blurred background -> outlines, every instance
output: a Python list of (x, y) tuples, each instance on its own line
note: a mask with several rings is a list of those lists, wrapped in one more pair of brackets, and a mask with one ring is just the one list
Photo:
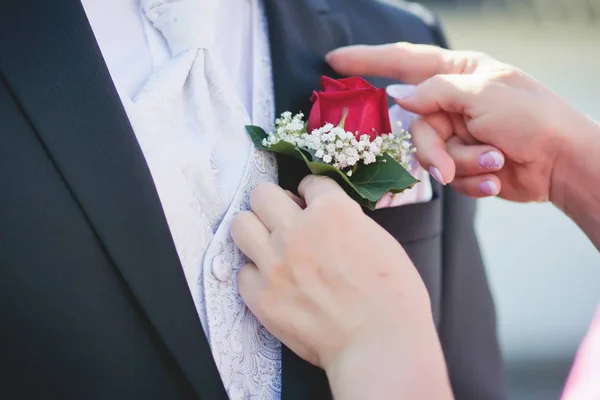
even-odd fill
[[(600, 301), (600, 254), (574, 224), (550, 205), (530, 204), (525, 205), (511, 204), (498, 199), (487, 199), (480, 202), (477, 227), (498, 311), (500, 340), (507, 365), (512, 400), (558, 399), (576, 350)], [(600, 121), (600, 0), (420, 0), (441, 18), (452, 48), (479, 50), (519, 67), (556, 91), (584, 112)]]

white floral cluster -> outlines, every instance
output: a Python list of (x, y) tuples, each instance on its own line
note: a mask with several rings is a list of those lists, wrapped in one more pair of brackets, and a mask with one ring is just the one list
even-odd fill
[(282, 141), (309, 151), (324, 162), (344, 171), (350, 176), (360, 163), (367, 165), (375, 162), (377, 157), (387, 153), (400, 164), (407, 169), (415, 149), (410, 144), (410, 135), (398, 124), (398, 132), (379, 135), (371, 142), (369, 135), (362, 135), (357, 139), (354, 133), (347, 131), (343, 128), (329, 123), (322, 127), (307, 133), (305, 124), (303, 120), (304, 115), (300, 113), (292, 116), (291, 112), (287, 111), (282, 114), (280, 118), (276, 119), (275, 130), (263, 140), (264, 147), (270, 147)]

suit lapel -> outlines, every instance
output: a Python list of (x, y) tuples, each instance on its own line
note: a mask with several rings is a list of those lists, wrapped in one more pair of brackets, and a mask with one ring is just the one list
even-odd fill
[[(301, 111), (308, 115), (311, 106), (310, 99), (312, 91), (320, 87), (320, 79), (321, 75), (337, 76), (325, 62), (324, 57), (327, 52), (341, 46), (352, 44), (350, 26), (344, 15), (331, 10), (326, 0), (265, 0), (268, 21), (274, 79), (276, 114), (288, 110), (294, 113)], [(305, 362), (284, 346), (283, 350), (282, 381), (282, 400), (320, 399), (330, 397), (327, 379), (323, 371)], [(295, 192), (301, 179), (309, 173), (303, 163), (288, 157), (278, 157), (280, 186)]]
[[(332, 10), (326, 0), (264, 0), (268, 19), (274, 79), (276, 115), (288, 110), (294, 113), (301, 111), (307, 116), (311, 106), (310, 99), (313, 90), (320, 88), (320, 79), (322, 75), (340, 77), (325, 62), (324, 57), (326, 53), (338, 47), (353, 43), (350, 26), (345, 15)], [(279, 182), (282, 187), (295, 192), (300, 181), (308, 172), (303, 163), (288, 157), (278, 157), (279, 169)]]
[(151, 176), (102, 58), (84, 12), (78, 0), (47, 1), (41, 0), (4, 1), (0, 20), (0, 68), (48, 152), (126, 283), (185, 375), (203, 400), (227, 399), (194, 307)]

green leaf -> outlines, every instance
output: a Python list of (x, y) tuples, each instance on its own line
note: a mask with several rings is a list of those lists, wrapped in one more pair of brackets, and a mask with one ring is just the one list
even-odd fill
[(299, 153), (301, 150), (295, 146), (289, 143), (281, 141), (269, 147), (267, 147), (262, 144), (263, 140), (267, 138), (268, 134), (261, 128), (257, 126), (246, 126), (246, 129), (252, 141), (257, 149), (278, 153), (290, 156), (298, 159), (302, 159)]
[(264, 130), (255, 126), (247, 126), (246, 128), (253, 142), (258, 149), (279, 153), (304, 160), (311, 173), (315, 175), (326, 175), (336, 180), (354, 200), (364, 207), (374, 210), (378, 201), (388, 192), (399, 193), (414, 186), (418, 181), (393, 158), (387, 154), (377, 158), (376, 162), (368, 165), (360, 165), (350, 178), (345, 172), (321, 161), (310, 152), (287, 143), (281, 142), (268, 148), (262, 145), (262, 140), (268, 136)]
[(418, 181), (395, 160), (390, 156), (386, 154), (378, 158), (376, 162), (368, 165), (361, 165), (351, 177), (342, 171), (326, 163), (311, 161), (303, 154), (303, 159), (313, 175), (326, 175), (331, 177), (342, 184), (348, 194), (356, 201), (363, 206), (373, 211), (378, 201), (388, 192), (399, 193), (414, 186)]
[(352, 176), (350, 180), (361, 196), (366, 199), (372, 202), (376, 202), (388, 192), (399, 193), (414, 186), (418, 181), (392, 157), (385, 153), (383, 156), (379, 157), (376, 162), (368, 165), (361, 165)]
[(301, 153), (303, 158), (305, 162), (312, 174), (317, 175), (324, 175), (329, 176), (339, 181), (340, 179), (348, 185), (355, 191), (358, 191), (353, 186), (347, 174), (331, 165), (322, 162), (316, 161), (310, 161), (306, 154)]
[(256, 148), (263, 150), (268, 150), (262, 143), (264, 138), (265, 140), (269, 135), (261, 128), (257, 126), (249, 125), (245, 127), (251, 139)]

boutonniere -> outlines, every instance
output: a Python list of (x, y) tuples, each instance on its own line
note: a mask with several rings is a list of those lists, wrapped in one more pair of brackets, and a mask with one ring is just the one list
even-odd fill
[(287, 110), (276, 120), (273, 132), (265, 132), (262, 128), (255, 126), (246, 126), (247, 131), (256, 147), (263, 150), (282, 154), (303, 160), (313, 175), (328, 175), (337, 180), (351, 197), (364, 207), (374, 210), (378, 201), (389, 192), (400, 193), (419, 182), (407, 171), (414, 149), (410, 144), (410, 135), (399, 125), (393, 130), (391, 129), (385, 90), (374, 87), (362, 78), (356, 77), (337, 80), (327, 77), (321, 77), (322, 91), (314, 91), (312, 99), (313, 105), (306, 123), (302, 113), (294, 115)]

